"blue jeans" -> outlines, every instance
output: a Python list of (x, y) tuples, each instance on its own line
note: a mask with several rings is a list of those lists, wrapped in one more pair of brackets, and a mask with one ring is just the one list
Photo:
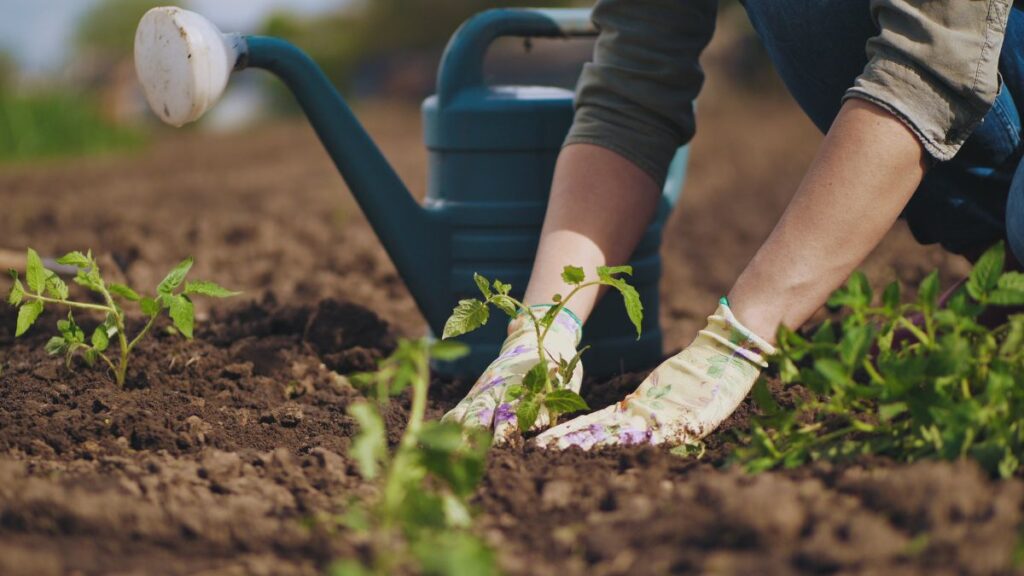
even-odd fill
[[(1019, 169), (1023, 150), (1019, 109), (1024, 109), (1024, 9), (1012, 8), (998, 67), (1005, 83), (993, 107), (953, 159), (932, 166), (902, 214), (916, 239), (923, 244), (939, 243), (947, 250), (973, 258), (996, 241), (1005, 238), (1019, 262), (1024, 262), (1024, 169)], [(784, 83), (807, 115), (825, 133), (839, 112), (843, 95), (867, 64), (865, 43), (878, 32), (869, 15), (869, 0), (744, 0), (748, 15)]]

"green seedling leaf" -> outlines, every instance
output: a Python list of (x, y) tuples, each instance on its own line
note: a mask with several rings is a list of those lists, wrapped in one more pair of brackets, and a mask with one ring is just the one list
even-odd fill
[(45, 351), (52, 356), (56, 356), (65, 354), (68, 348), (67, 342), (63, 337), (55, 336), (50, 338), (45, 346)]
[(576, 286), (582, 284), (585, 280), (585, 276), (583, 268), (574, 266), (565, 266), (562, 273), (562, 279), (567, 284)]
[(512, 286), (495, 279), (492, 285), (496, 294), (506, 296), (510, 294)]
[(44, 292), (48, 272), (45, 268), (38, 254), (34, 249), (27, 248), (26, 273), (26, 282), (30, 290), (35, 294), (41, 294)]
[(80, 269), (73, 280), (78, 284), (94, 292), (102, 292), (103, 288), (103, 282), (96, 267), (94, 267), (87, 270)]
[(357, 402), (349, 407), (348, 412), (356, 421), (361, 429), (353, 441), (350, 450), (350, 455), (354, 458), (362, 476), (368, 480), (376, 478), (380, 470), (380, 464), (386, 460), (388, 455), (387, 447), (386, 432), (383, 420), (373, 405), (367, 402)]
[(549, 306), (539, 320), (540, 325), (545, 328), (549, 327), (553, 322), (555, 318), (562, 308), (558, 306)]
[(517, 422), (520, 431), (524, 432), (530, 430), (536, 422), (540, 412), (541, 404), (534, 398), (528, 398), (521, 401), (516, 409)]
[(69, 289), (66, 283), (54, 272), (48, 270), (46, 271), (47, 277), (45, 283), (46, 289), (46, 293), (52, 298), (59, 300), (67, 300), (69, 293)]
[(996, 287), (1002, 274), (1005, 258), (1005, 247), (1003, 242), (999, 242), (986, 251), (974, 265), (966, 285), (968, 293), (977, 300), (983, 300), (992, 289)]
[(222, 287), (215, 283), (207, 281), (190, 281), (186, 283), (183, 293), (189, 295), (201, 295), (216, 298), (227, 298), (237, 296), (242, 293), (233, 291)]
[(43, 303), (39, 301), (32, 301), (26, 303), (21, 306), (18, 313), (15, 337), (19, 337), (28, 331), (42, 313), (44, 309)]
[(537, 362), (525, 375), (522, 382), (523, 387), (532, 395), (542, 391), (547, 381), (547, 363)]
[(96, 328), (91, 337), (91, 342), (94, 349), (98, 352), (103, 352), (107, 350), (109, 346), (109, 338), (107, 332), (107, 328), (105, 325), (101, 325)]
[(85, 339), (84, 331), (77, 325), (74, 319), (73, 314), (69, 311), (67, 319), (57, 321), (58, 330), (62, 337), (67, 341), (69, 345), (83, 343)]
[(925, 311), (930, 312), (934, 311), (936, 307), (939, 291), (939, 281), (938, 272), (935, 271), (930, 274), (922, 281), (918, 290), (918, 303)]
[(478, 288), (485, 299), (490, 299), (492, 295), (488, 280), (480, 274), (474, 273), (474, 280)]
[(575, 370), (580, 361), (582, 354), (589, 350), (591, 346), (587, 345), (582, 348), (576, 353), (572, 359), (567, 362), (560, 363), (559, 369), (559, 373), (562, 379), (562, 381), (566, 383), (570, 381)]
[(1024, 305), (1024, 290), (999, 288), (991, 291), (988, 295), (987, 301), (989, 304), (1003, 306), (1017, 306)]
[(900, 306), (900, 285), (898, 281), (892, 281), (884, 290), (882, 298), (883, 305), (890, 314), (892, 314), (898, 311)]
[(509, 316), (514, 318), (518, 313), (518, 309), (516, 303), (511, 297), (503, 295), (496, 295), (491, 298), (490, 303)]
[(623, 266), (612, 266), (614, 267), (602, 266), (596, 269), (600, 280), (607, 280), (619, 275), (627, 275), (631, 276), (633, 274), (633, 270), (632, 266), (625, 265)]
[(176, 295), (170, 298), (169, 309), (169, 315), (172, 320), (174, 325), (186, 339), (192, 339), (194, 327), (194, 307), (192, 302), (184, 295)]
[(523, 396), (526, 391), (525, 387), (519, 384), (507, 386), (505, 393), (505, 401), (513, 401), (517, 400)]
[(861, 271), (856, 271), (851, 275), (846, 284), (834, 293), (827, 302), (828, 306), (835, 307), (846, 306), (856, 311), (860, 311), (870, 305), (872, 296), (872, 291), (865, 275)]
[(461, 342), (449, 341), (438, 341), (431, 344), (430, 351), (430, 356), (435, 359), (443, 361), (453, 361), (463, 357), (469, 354), (469, 346)]
[(447, 339), (459, 336), (475, 330), (485, 325), (489, 317), (489, 310), (486, 304), (475, 299), (465, 299), (460, 301), (447, 321), (443, 331), (442, 339)]
[(155, 299), (146, 297), (139, 300), (141, 312), (145, 315), (151, 317), (157, 315), (161, 309), (161, 305)]
[(494, 553), (478, 538), (467, 532), (446, 530), (434, 533), (429, 537), (417, 542), (413, 548), (413, 553), (422, 567), (424, 574), (458, 576), (495, 576), (499, 574)]
[(581, 411), (589, 409), (589, 406), (583, 398), (577, 393), (571, 390), (565, 389), (551, 391), (544, 399), (544, 406), (554, 413), (565, 414)]
[(756, 406), (763, 412), (768, 415), (773, 415), (779, 413), (782, 409), (777, 402), (768, 387), (764, 378), (758, 378), (752, 389), (752, 398)]
[(113, 283), (106, 288), (113, 294), (132, 302), (139, 302), (142, 298), (135, 290), (123, 284)]
[(81, 268), (87, 268), (91, 266), (92, 262), (90, 257), (78, 251), (74, 251), (66, 254), (55, 261), (59, 264)]
[(828, 382), (837, 388), (845, 387), (850, 380), (842, 363), (832, 358), (822, 358), (814, 361), (814, 367), (816, 371), (826, 378)]
[(643, 306), (638, 292), (633, 287), (623, 280), (609, 276), (602, 278), (601, 282), (618, 290), (622, 297), (625, 305), (628, 317), (635, 327), (637, 334), (637, 339), (640, 339), (642, 332)]
[(444, 481), (454, 494), (462, 498), (469, 498), (482, 478), (486, 469), (486, 454), (490, 446), (490, 436), (486, 431), (478, 429), (468, 430), (455, 423), (426, 422), (419, 436), (422, 460), (427, 470), (436, 477)]
[(162, 295), (168, 295), (181, 285), (193, 265), (193, 258), (189, 257), (184, 260), (172, 269), (164, 279), (158, 284), (157, 292)]
[(1024, 274), (1014, 271), (1009, 272), (1005, 272), (999, 279), (996, 286), (1000, 289), (1019, 291), (1024, 291)]
[(24, 299), (25, 293), (24, 287), (20, 280), (16, 271), (12, 270), (10, 272), (13, 283), (11, 290), (8, 297), (8, 303), (12, 306), (18, 307)]
[(908, 410), (908, 405), (904, 402), (894, 402), (892, 403), (879, 405), (878, 410), (878, 416), (883, 421), (890, 421)]

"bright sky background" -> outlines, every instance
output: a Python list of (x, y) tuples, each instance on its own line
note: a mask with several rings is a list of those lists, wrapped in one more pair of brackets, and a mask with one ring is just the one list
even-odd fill
[[(66, 49), (75, 29), (76, 21), (99, 0), (0, 0), (0, 49), (13, 55), (24, 71), (31, 74), (56, 70), (64, 61)], [(349, 3), (352, 0), (186, 0), (189, 8), (205, 15), (225, 31), (252, 32), (271, 11), (282, 9), (288, 9), (295, 12), (309, 14), (332, 10)], [(169, 5), (175, 4), (174, 0), (168, 0)]]

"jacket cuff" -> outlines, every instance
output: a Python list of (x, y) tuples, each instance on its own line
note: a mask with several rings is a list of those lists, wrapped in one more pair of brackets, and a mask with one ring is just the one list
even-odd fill
[(586, 144), (599, 146), (618, 154), (638, 167), (651, 177), (660, 188), (664, 186), (670, 165), (681, 143), (677, 134), (665, 130), (660, 120), (644, 118), (650, 113), (635, 107), (627, 111), (610, 110), (594, 104), (578, 107), (573, 125), (563, 145)]
[(936, 161), (948, 161), (954, 157), (967, 139), (991, 108), (994, 99), (964, 96), (956, 93), (915, 66), (892, 58), (892, 56), (874, 58), (844, 96), (843, 101), (853, 98), (865, 100), (879, 106), (894, 115), (913, 132), (929, 155)]

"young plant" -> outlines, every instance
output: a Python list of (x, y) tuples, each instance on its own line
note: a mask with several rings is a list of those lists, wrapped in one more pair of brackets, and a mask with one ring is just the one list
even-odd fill
[(527, 431), (534, 425), (542, 407), (547, 408), (553, 423), (560, 415), (590, 409), (581, 396), (567, 387), (586, 347), (580, 350), (571, 358), (549, 358), (544, 345), (545, 339), (556, 317), (581, 290), (596, 286), (607, 286), (615, 289), (622, 295), (628, 316), (640, 336), (642, 327), (643, 309), (638, 292), (620, 276), (633, 274), (630, 266), (598, 267), (596, 280), (587, 281), (583, 268), (568, 265), (562, 271), (562, 279), (573, 288), (566, 296), (555, 294), (552, 298), (553, 305), (541, 314), (510, 295), (511, 286), (498, 280), (492, 282), (478, 274), (474, 274), (474, 279), (484, 299), (461, 299), (446, 323), (442, 336), (444, 340), (462, 335), (484, 326), (489, 321), (489, 304), (513, 318), (526, 313), (534, 329), (537, 341), (538, 361), (525, 375), (521, 384), (510, 386), (506, 392), (506, 400), (519, 400), (516, 414), (519, 430)]
[[(379, 490), (377, 499), (369, 505), (353, 503), (344, 521), (347, 526), (368, 537), (373, 549), (369, 566), (351, 560), (337, 563), (330, 572), (335, 576), (389, 575), (397, 571), (439, 575), (495, 573), (493, 552), (470, 532), (472, 517), (469, 501), (484, 474), (490, 439), (483, 431), (464, 429), (457, 423), (425, 422), (430, 356), (442, 360), (455, 360), (466, 352), (465, 345), (449, 342), (430, 343), (421, 341), (401, 341), (393, 355), (382, 361), (377, 372), (359, 376), (356, 383), (373, 391), (376, 401), (354, 403), (348, 411), (361, 428), (348, 451), (365, 479), (375, 482)], [(394, 452), (389, 452), (386, 429), (381, 412), (393, 397), (408, 388), (412, 388), (412, 401), (407, 425)]]
[(966, 284), (957, 290), (942, 309), (938, 305), (939, 282), (937, 272), (923, 279), (913, 303), (901, 304), (899, 284), (894, 282), (885, 289), (879, 305), (873, 304), (872, 292), (864, 275), (857, 272), (830, 300), (831, 305), (844, 307), (849, 313), (838, 326), (826, 320), (809, 338), (784, 329), (778, 333), (779, 353), (773, 360), (784, 383), (800, 383), (812, 393), (812, 398), (788, 410), (776, 404), (763, 380), (755, 386), (754, 399), (766, 415), (754, 424), (748, 445), (735, 455), (751, 471), (798, 466), (817, 459), (839, 460), (872, 453), (905, 462), (926, 458), (974, 458), (990, 471), (1005, 477), (1020, 472), (1024, 444), (1024, 389), (1018, 384), (1024, 380), (1024, 315), (1010, 315), (1007, 322), (991, 330), (978, 321), (988, 306), (1024, 306), (1024, 273), (1003, 272), (1004, 248), (1001, 243), (986, 252), (976, 264)]
[[(71, 252), (56, 261), (60, 264), (77, 268), (74, 282), (101, 296), (102, 303), (69, 300), (69, 286), (54, 272), (45, 268), (37, 252), (30, 248), (27, 252), (26, 276), (24, 285), (15, 270), (10, 271), (14, 283), (7, 301), (19, 309), (15, 337), (25, 334), (41, 315), (47, 304), (69, 308), (68, 317), (57, 322), (59, 335), (51, 338), (45, 346), (50, 355), (64, 355), (69, 369), (74, 357), (81, 356), (89, 367), (101, 360), (110, 368), (119, 387), (124, 385), (132, 351), (150, 331), (162, 311), (166, 311), (178, 331), (188, 339), (193, 338), (194, 310), (191, 298), (196, 295), (224, 298), (238, 295), (211, 282), (184, 280), (194, 263), (191, 258), (182, 261), (159, 283), (154, 297), (144, 297), (127, 285), (107, 282), (102, 276), (99, 265), (91, 253)], [(104, 314), (104, 320), (88, 337), (76, 322), (73, 313), (75, 309)], [(148, 321), (133, 337), (128, 334), (123, 302), (135, 306)], [(112, 356), (110, 349), (112, 339), (117, 342), (117, 350)]]

